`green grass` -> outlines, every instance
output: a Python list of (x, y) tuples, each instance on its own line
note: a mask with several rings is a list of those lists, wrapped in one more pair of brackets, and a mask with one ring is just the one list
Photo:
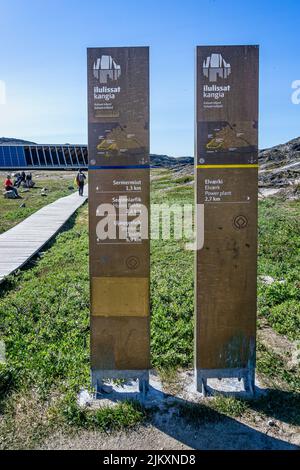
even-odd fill
[[(169, 203), (189, 204), (193, 204), (194, 200), (194, 189), (192, 185), (186, 185), (180, 186), (175, 183), (183, 183), (180, 178), (176, 179), (172, 179), (169, 172), (166, 170), (163, 177), (159, 179), (152, 181), (151, 186), (151, 202), (156, 204)], [(183, 178), (190, 180), (189, 176)]]
[[(289, 339), (294, 340), (300, 340), (300, 301), (296, 298), (291, 298), (293, 299), (286, 300), (279, 304), (274, 307), (270, 310), (269, 321), (272, 327), (280, 334), (286, 335)], [(295, 297), (299, 297), (298, 292)]]
[(190, 424), (196, 425), (214, 422), (219, 422), (227, 416), (236, 418), (244, 415), (249, 409), (249, 404), (245, 401), (240, 400), (233, 397), (216, 396), (212, 399), (207, 399), (203, 400), (203, 403), (180, 403), (178, 406), (179, 412), (179, 416), (185, 419)]
[[(194, 307), (193, 300), (194, 278), (193, 267), (194, 253), (185, 249), (184, 245), (187, 240), (176, 241), (172, 238), (168, 240), (152, 240), (151, 245), (151, 342), (152, 363), (155, 367), (169, 369), (190, 366), (193, 358), (193, 321)], [(169, 177), (169, 185), (172, 189), (165, 192), (162, 201), (154, 181), (152, 185), (151, 202), (158, 204), (166, 203), (173, 204), (193, 204), (193, 187), (184, 187), (184, 196), (181, 188), (176, 188), (176, 183), (172, 183)]]
[(258, 270), (260, 275), (267, 275), (273, 277), (275, 282), (269, 286), (259, 281), (258, 288), (258, 308), (259, 316), (267, 320), (270, 326), (279, 333), (285, 335), (292, 340), (300, 339), (300, 244), (300, 206), (299, 202), (270, 199), (259, 203), (259, 247)]
[(179, 416), (185, 420), (188, 424), (197, 425), (208, 423), (215, 423), (221, 420), (222, 416), (218, 413), (212, 409), (212, 407), (208, 405), (210, 404), (190, 403), (189, 402), (178, 404)]
[[(6, 294), (0, 301), (0, 338), (5, 342), (6, 352), (13, 376), (13, 383), (17, 386), (27, 386), (33, 383), (46, 395), (54, 384), (63, 384), (67, 377), (68, 387), (72, 387), (79, 383), (87, 384), (89, 379), (89, 357), (88, 348), (89, 328), (88, 253), (87, 226), (79, 219), (73, 228), (58, 235), (54, 244), (45, 254), (41, 260), (31, 269), (23, 272)], [(86, 206), (83, 211), (87, 212)]]
[(214, 410), (218, 411), (218, 412), (231, 417), (240, 417), (250, 408), (247, 402), (233, 397), (217, 396), (212, 402), (212, 406)]
[(259, 202), (259, 274), (267, 274), (279, 280), (291, 274), (299, 279), (300, 249), (300, 204), (296, 201), (286, 201), (273, 198)]
[(160, 368), (172, 368), (189, 366), (192, 362), (193, 352), (193, 290), (194, 286), (193, 273), (193, 253), (185, 251), (180, 244), (173, 241), (160, 242), (152, 242), (151, 251), (151, 310), (152, 314), (151, 323), (151, 341), (152, 361), (154, 366)]
[(72, 426), (88, 429), (96, 429), (102, 431), (123, 429), (133, 427), (145, 420), (147, 416), (145, 410), (138, 402), (130, 401), (121, 402), (113, 406), (106, 406), (93, 411), (87, 408), (79, 408), (73, 396), (71, 394), (70, 399), (65, 399), (64, 403), (61, 405), (62, 415), (66, 423)]
[[(87, 206), (83, 206), (41, 257), (33, 266), (10, 278), (0, 289), (0, 340), (5, 341), (7, 364), (0, 366), (0, 447), (9, 448), (33, 447), (37, 441), (42, 439), (59, 423), (67, 428), (107, 429), (133, 426), (147, 418), (145, 411), (133, 403), (122, 404), (117, 407), (95, 411), (82, 410), (77, 407), (76, 395), (81, 387), (90, 387), (89, 363), (89, 288)], [(184, 240), (153, 241), (151, 243), (151, 349), (153, 366), (163, 371), (165, 378), (172, 376), (173, 371), (182, 367), (191, 367), (193, 362), (193, 341), (194, 253), (184, 249)], [(281, 334), (293, 339), (298, 337), (299, 320), (297, 303), (299, 299), (298, 253), (299, 239), (298, 223), (299, 207), (294, 202), (264, 201), (260, 204), (259, 257), (259, 274), (274, 276), (276, 282), (270, 286), (259, 283), (259, 315)], [(258, 355), (258, 372), (274, 381), (274, 388), (284, 386), (291, 394), (299, 390), (300, 386), (298, 373), (288, 371), (283, 361), (271, 351), (259, 344)], [(247, 410), (247, 405), (237, 400), (218, 397), (211, 401), (210, 408), (183, 407), (181, 413), (189, 420), (216, 420), (221, 413), (234, 417), (242, 416)], [(168, 182), (168, 189), (163, 193), (156, 179), (152, 185), (152, 202), (193, 203), (193, 189), (190, 185), (178, 186), (176, 182)], [(168, 172), (160, 173), (164, 179)]]
[[(35, 187), (26, 192), (20, 187), (18, 190), (23, 199), (5, 199), (0, 193), (0, 212), (1, 216), (0, 221), (0, 233), (2, 233), (20, 222), (39, 209), (61, 197), (71, 194), (72, 191), (68, 189), (69, 186), (73, 186), (74, 172), (61, 172), (60, 176), (58, 177), (57, 173), (45, 172), (38, 172), (39, 178), (35, 178), (35, 172), (33, 172), (33, 179), (36, 183)], [(47, 196), (41, 196), (41, 188), (47, 188)], [(0, 176), (2, 181), (6, 177), (3, 173)], [(20, 208), (21, 203), (25, 203), (25, 207)]]
[(194, 177), (190, 175), (184, 175), (174, 179), (174, 183), (179, 184), (184, 184), (189, 183), (193, 181), (194, 181)]
[(3, 404), (3, 400), (7, 395), (7, 394), (11, 388), (12, 382), (12, 376), (10, 368), (5, 364), (4, 363), (0, 363), (0, 410), (1, 412), (1, 407)]
[(286, 368), (286, 365), (280, 357), (275, 353), (267, 348), (266, 346), (259, 343), (257, 349), (257, 371), (266, 376), (270, 379), (269, 381), (276, 389), (276, 384), (278, 384), (278, 379), (285, 384), (287, 389), (293, 391), (300, 391), (300, 370), (295, 371), (291, 371)]

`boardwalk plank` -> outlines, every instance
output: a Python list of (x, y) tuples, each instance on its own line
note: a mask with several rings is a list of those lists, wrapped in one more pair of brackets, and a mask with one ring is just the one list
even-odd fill
[(0, 235), (0, 283), (7, 276), (19, 269), (43, 247), (59, 230), (74, 213), (87, 199), (87, 187), (86, 185), (84, 197), (80, 197), (77, 192), (62, 198), (44, 207), (14, 227)]

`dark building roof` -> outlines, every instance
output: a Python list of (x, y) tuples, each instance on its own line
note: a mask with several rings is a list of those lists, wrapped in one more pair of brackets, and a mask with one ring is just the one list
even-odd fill
[(12, 169), (16, 170), (27, 169), (55, 169), (88, 168), (88, 153), (86, 145), (71, 145), (67, 144), (63, 145), (56, 145), (51, 144), (47, 145), (0, 145), (0, 170), (7, 170)]

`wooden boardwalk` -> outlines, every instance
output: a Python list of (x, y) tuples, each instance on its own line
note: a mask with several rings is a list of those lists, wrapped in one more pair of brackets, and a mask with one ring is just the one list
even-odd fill
[(7, 276), (20, 268), (44, 246), (59, 230), (77, 209), (84, 203), (87, 198), (87, 185), (85, 185), (85, 190), (84, 197), (80, 197), (77, 192), (65, 197), (61, 198), (39, 210), (14, 227), (0, 235), (0, 282)]

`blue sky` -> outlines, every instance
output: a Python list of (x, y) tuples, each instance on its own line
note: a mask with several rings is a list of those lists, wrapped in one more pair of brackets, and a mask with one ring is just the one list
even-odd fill
[(204, 44), (260, 44), (260, 148), (278, 144), (300, 135), (300, 105), (291, 104), (292, 82), (300, 79), (300, 35), (299, 30), (300, 4), (299, 0), (243, 0), (184, 0), (115, 0), (111, 1), (95, 0), (0, 0), (0, 81), (5, 82), (6, 99), (4, 104), (0, 102), (0, 136), (11, 136), (35, 141), (41, 143), (87, 143), (86, 84), (86, 47), (150, 45), (151, 75), (151, 152), (178, 155), (193, 155), (194, 129), (194, 46)]

